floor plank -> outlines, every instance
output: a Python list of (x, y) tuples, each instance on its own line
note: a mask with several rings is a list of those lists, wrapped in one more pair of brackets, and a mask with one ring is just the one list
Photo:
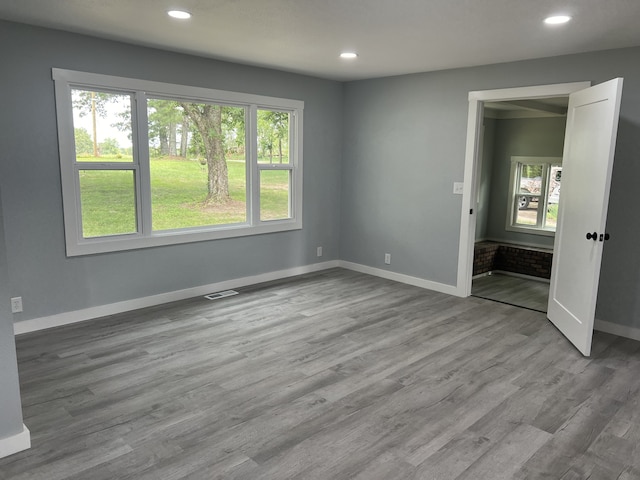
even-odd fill
[(17, 337), (17, 346), (25, 423), (32, 432), (32, 449), (0, 460), (0, 479), (270, 479), (517, 479), (640, 478), (640, 385), (636, 379), (640, 364), (640, 343), (595, 332), (592, 358), (583, 358), (540, 313), (474, 297), (461, 299), (339, 268), (239, 289), (241, 294), (215, 301), (197, 298)]
[(549, 283), (533, 279), (518, 277), (495, 272), (491, 274), (472, 279), (472, 295), (482, 298), (493, 300), (542, 312), (546, 312), (547, 308), (549, 293)]

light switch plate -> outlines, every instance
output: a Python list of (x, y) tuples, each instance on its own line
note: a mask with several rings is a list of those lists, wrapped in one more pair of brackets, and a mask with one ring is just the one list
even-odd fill
[(454, 182), (453, 187), (453, 193), (456, 194), (462, 195), (463, 194), (464, 184), (463, 182)]

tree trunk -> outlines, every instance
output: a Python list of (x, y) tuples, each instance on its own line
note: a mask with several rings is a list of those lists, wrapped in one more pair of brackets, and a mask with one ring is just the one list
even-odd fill
[(279, 158), (279, 162), (281, 165), (283, 160), (282, 143), (282, 139), (278, 137)]
[(173, 121), (169, 125), (169, 155), (174, 157), (177, 156), (177, 147), (176, 136), (177, 134), (176, 125)]
[(189, 123), (189, 119), (185, 116), (183, 119), (181, 127), (180, 153), (180, 157), (186, 158), (187, 156), (188, 143)]
[(196, 127), (202, 138), (205, 150), (208, 172), (208, 192), (204, 204), (222, 204), (230, 201), (228, 178), (228, 173), (224, 149), (224, 139), (222, 129), (222, 107), (208, 104), (190, 104), (182, 103), (182, 107)]
[(161, 156), (165, 156), (169, 155), (169, 147), (168, 132), (166, 128), (162, 127), (159, 132), (160, 148), (160, 154)]
[(95, 158), (99, 156), (97, 136), (97, 130), (96, 107), (96, 93), (91, 91), (91, 113), (92, 117), (93, 139), (93, 154)]

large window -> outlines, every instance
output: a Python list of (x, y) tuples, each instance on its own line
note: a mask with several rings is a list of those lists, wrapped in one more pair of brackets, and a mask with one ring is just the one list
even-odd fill
[(512, 231), (518, 231), (535, 234), (546, 235), (554, 235), (556, 228), (562, 171), (561, 158), (553, 157), (516, 157), (511, 158), (511, 169), (509, 189), (508, 211), (506, 229)]
[(302, 122), (303, 102), (298, 101), (63, 70), (54, 68), (67, 251), (70, 256), (298, 229), (302, 227)]

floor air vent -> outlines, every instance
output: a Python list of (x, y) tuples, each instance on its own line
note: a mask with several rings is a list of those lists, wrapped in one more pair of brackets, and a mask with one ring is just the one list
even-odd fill
[(231, 296), (238, 295), (236, 294), (240, 293), (234, 290), (225, 290), (227, 291), (223, 291), (207, 295), (204, 297), (210, 300), (215, 300)]

